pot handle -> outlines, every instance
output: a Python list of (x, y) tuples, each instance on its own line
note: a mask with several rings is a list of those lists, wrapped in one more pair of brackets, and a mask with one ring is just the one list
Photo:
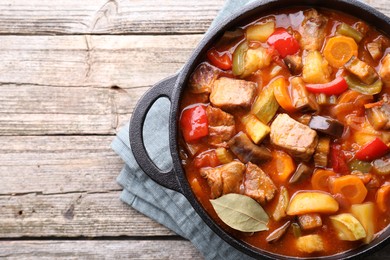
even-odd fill
[(145, 118), (151, 107), (158, 98), (165, 97), (171, 101), (172, 90), (178, 76), (177, 74), (161, 81), (155, 85), (144, 94), (138, 102), (134, 110), (130, 123), (129, 133), (130, 141), (130, 146), (136, 161), (144, 172), (153, 180), (157, 183), (165, 187), (181, 193), (180, 185), (173, 169), (174, 168), (164, 171), (158, 168), (148, 154), (143, 139), (143, 130)]

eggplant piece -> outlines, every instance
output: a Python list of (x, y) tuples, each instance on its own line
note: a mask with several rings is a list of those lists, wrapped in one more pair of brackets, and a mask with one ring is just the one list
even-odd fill
[(338, 138), (342, 136), (344, 129), (344, 125), (338, 121), (337, 120), (321, 116), (313, 116), (310, 121), (308, 126), (312, 129), (331, 136)]
[(259, 164), (271, 159), (272, 157), (270, 150), (263, 146), (258, 146), (253, 143), (247, 135), (243, 132), (240, 132), (234, 136), (228, 143), (230, 149), (242, 162), (246, 163), (251, 162), (255, 164)]
[(351, 58), (344, 66), (347, 70), (356, 76), (365, 84), (370, 85), (377, 81), (379, 77), (375, 69), (366, 63), (360, 60), (357, 57), (353, 56)]
[(289, 182), (290, 184), (297, 183), (302, 180), (307, 178), (312, 175), (313, 170), (311, 167), (304, 163), (300, 163), (297, 167), (296, 171), (294, 173), (290, 179)]
[(382, 56), (383, 55), (382, 44), (379, 42), (370, 42), (372, 43), (367, 43), (366, 47), (371, 56), (375, 61), (379, 60)]
[(326, 167), (328, 163), (328, 156), (330, 149), (330, 138), (328, 137), (320, 137), (314, 155), (314, 162), (316, 167)]
[(314, 95), (308, 92), (306, 88), (305, 84), (302, 78), (300, 77), (296, 77), (292, 79), (291, 80), (291, 98), (292, 104), (296, 109), (304, 112), (307, 111), (315, 111), (319, 110), (318, 104), (316, 103)]
[(388, 53), (382, 60), (382, 66), (379, 73), (384, 84), (390, 86), (390, 53)]
[(382, 175), (386, 175), (390, 174), (390, 156), (386, 156), (386, 157), (373, 161), (372, 166), (373, 164), (373, 171), (377, 174)]
[(272, 215), (275, 221), (279, 221), (280, 220), (284, 217), (286, 217), (287, 213), (286, 213), (288, 205), (290, 199), (288, 191), (284, 186), (281, 186), (280, 189), (278, 200), (278, 202)]
[(367, 117), (368, 120), (375, 130), (389, 130), (390, 128), (390, 104), (386, 103), (381, 104), (383, 105), (377, 106), (376, 106), (366, 109), (366, 113)]
[(288, 220), (286, 223), (272, 232), (266, 239), (267, 242), (269, 243), (273, 243), (279, 240), (287, 231), (291, 224), (290, 220), (289, 222)]
[(287, 55), (283, 60), (285, 64), (291, 73), (291, 74), (296, 75), (301, 73), (302, 71), (303, 65), (301, 56), (297, 55)]

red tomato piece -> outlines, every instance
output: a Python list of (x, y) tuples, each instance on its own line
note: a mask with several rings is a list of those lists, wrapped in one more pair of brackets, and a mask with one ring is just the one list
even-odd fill
[(215, 151), (216, 150), (210, 150), (203, 152), (196, 156), (193, 162), (194, 162), (194, 166), (198, 168), (209, 167), (215, 167), (219, 165), (220, 163), (220, 162)]
[(333, 171), (339, 173), (349, 173), (349, 168), (346, 162), (346, 158), (345, 155), (341, 149), (341, 146), (338, 144), (332, 144), (331, 149), (331, 160)]
[(348, 89), (348, 87), (347, 83), (343, 77), (339, 76), (340, 77), (337, 77), (332, 81), (328, 83), (322, 84), (307, 84), (306, 86), (307, 90), (313, 93), (323, 93), (329, 95), (338, 95), (344, 92)]
[(355, 155), (356, 158), (360, 160), (367, 161), (373, 161), (371, 160), (377, 159), (383, 156), (389, 152), (389, 147), (379, 138), (375, 138), (374, 140), (368, 143), (361, 148)]
[(208, 120), (205, 107), (204, 105), (199, 105), (183, 110), (181, 116), (180, 123), (183, 135), (186, 142), (190, 142), (195, 141), (203, 137), (208, 135)]
[(289, 34), (286, 29), (282, 28), (277, 28), (272, 35), (268, 38), (267, 43), (271, 46), (275, 47), (275, 48), (279, 53), (282, 58), (286, 57), (287, 55), (291, 55), (296, 53), (300, 50), (300, 46), (298, 42), (293, 35)]
[(218, 52), (215, 48), (211, 48), (207, 53), (207, 57), (213, 65), (223, 70), (230, 70), (232, 67), (232, 59), (228, 52), (224, 52), (222, 53)]

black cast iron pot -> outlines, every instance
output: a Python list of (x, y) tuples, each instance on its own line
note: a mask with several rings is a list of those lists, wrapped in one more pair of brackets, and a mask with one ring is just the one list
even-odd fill
[[(246, 6), (235, 15), (228, 17), (207, 34), (193, 53), (185, 65), (179, 73), (156, 84), (139, 100), (132, 117), (130, 127), (130, 144), (136, 160), (142, 169), (155, 181), (163, 186), (181, 193), (186, 197), (196, 211), (215, 233), (235, 248), (255, 258), (284, 259), (291, 259), (291, 257), (282, 256), (258, 249), (231, 236), (216, 224), (209, 216), (197, 200), (192, 192), (182, 167), (178, 152), (178, 146), (177, 142), (180, 98), (192, 72), (196, 67), (207, 50), (225, 31), (254, 17), (259, 17), (263, 14), (272, 12), (274, 10), (296, 6), (311, 7), (322, 7), (341, 11), (359, 18), (363, 18), (367, 22), (390, 36), (390, 18), (367, 5), (355, 0), (262, 0)], [(146, 115), (153, 103), (160, 97), (167, 97), (171, 103), (169, 126), (170, 151), (173, 161), (173, 168), (167, 171), (161, 171), (153, 162), (148, 155), (145, 148), (142, 135), (143, 125)], [(337, 255), (320, 257), (315, 259), (344, 259), (360, 257), (366, 255), (388, 243), (390, 235), (389, 228), (369, 244)]]

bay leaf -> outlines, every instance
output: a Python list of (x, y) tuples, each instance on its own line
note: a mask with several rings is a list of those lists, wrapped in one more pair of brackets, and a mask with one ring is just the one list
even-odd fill
[(222, 196), (216, 199), (210, 201), (220, 219), (229, 226), (234, 229), (244, 232), (254, 232), (268, 230), (268, 225), (269, 217), (260, 204), (253, 199), (247, 196), (239, 194), (231, 193)]

